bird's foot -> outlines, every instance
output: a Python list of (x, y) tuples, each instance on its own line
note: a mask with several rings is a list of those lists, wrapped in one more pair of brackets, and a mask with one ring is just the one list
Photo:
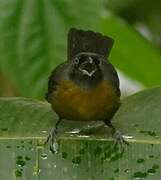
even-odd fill
[(54, 142), (53, 140), (50, 146), (50, 151), (54, 154), (56, 154), (57, 153), (59, 149), (59, 145), (57, 139), (54, 139)]
[(123, 136), (119, 130), (115, 130), (112, 134), (112, 135), (115, 140), (117, 144), (124, 145), (124, 144), (129, 145), (129, 144)]
[(53, 127), (48, 136), (44, 144), (46, 145), (49, 141), (51, 139), (50, 149), (53, 154), (54, 152), (54, 154), (58, 152), (59, 147), (58, 143), (58, 139), (57, 135), (58, 133), (56, 128), (54, 127)]

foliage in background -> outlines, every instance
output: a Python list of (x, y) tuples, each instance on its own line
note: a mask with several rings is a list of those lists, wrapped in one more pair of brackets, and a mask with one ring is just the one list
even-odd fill
[(108, 10), (109, 9), (113, 12), (125, 19), (138, 31), (146, 38), (151, 42), (157, 47), (158, 47), (161, 52), (161, 23), (159, 23), (161, 18), (161, 1), (159, 0), (152, 1), (142, 0), (108, 0), (110, 1), (105, 0), (104, 2), (107, 9)]
[[(126, 23), (126, 21), (115, 15), (109, 13), (109, 9), (116, 13), (114, 6), (119, 7), (119, 1), (114, 1), (112, 9), (110, 6), (110, 2), (102, 1), (84, 0), (80, 1), (70, 0), (71, 1), (63, 0), (21, 0), (23, 1), (15, 0), (0, 0), (0, 75), (2, 74), (2, 80), (0, 89), (1, 95), (15, 95), (38, 98), (43, 98), (46, 90), (48, 76), (54, 67), (61, 62), (66, 60), (66, 47), (67, 33), (70, 27), (75, 27), (85, 29), (91, 29), (95, 31), (99, 31), (107, 35), (111, 35), (115, 40), (115, 45), (110, 58), (112, 63), (126, 74), (142, 83), (146, 86), (153, 86), (161, 83), (160, 66), (161, 68), (161, 56), (158, 50), (151, 45)], [(4, 93), (6, 87), (10, 89), (9, 93), (5, 94)], [(127, 3), (128, 0), (122, 0), (122, 6)], [(5, 84), (5, 80), (9, 81), (11, 85)], [(107, 11), (108, 4), (109, 7)]]

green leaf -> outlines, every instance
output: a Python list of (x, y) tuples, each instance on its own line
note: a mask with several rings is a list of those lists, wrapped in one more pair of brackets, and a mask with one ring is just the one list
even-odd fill
[(116, 17), (108, 15), (103, 3), (101, 1), (85, 0), (79, 1), (69, 0), (71, 1), (63, 0), (20, 0), (1, 0), (0, 3), (0, 54), (1, 58), (0, 63), (0, 68), (3, 74), (14, 83), (14, 87), (21, 96), (29, 97), (33, 97), (41, 99), (43, 98), (47, 88), (47, 79), (52, 69), (58, 64), (66, 60), (66, 47), (67, 33), (70, 27), (75, 27), (85, 29), (90, 29), (102, 32), (107, 35), (111, 35), (115, 40), (115, 47), (112, 51), (111, 58), (111, 62), (128, 75), (148, 86), (160, 84), (161, 75), (160, 74), (161, 57), (158, 52), (123, 21)]
[(49, 131), (57, 119), (56, 115), (47, 103), (25, 98), (0, 98), (0, 168), (0, 179), (4, 180), (23, 179), (37, 180), (52, 179), (58, 180), (63, 179), (71, 180), (72, 179), (78, 180), (87, 179), (121, 179), (128, 180), (134, 178), (144, 179), (142, 178), (157, 180), (160, 178), (161, 168), (161, 159), (160, 155), (161, 141), (161, 120), (160, 122), (161, 112), (160, 108), (161, 104), (161, 87), (157, 87), (149, 90), (143, 91), (127, 98), (122, 103), (122, 105), (116, 114), (113, 120), (114, 125), (128, 138), (130, 145), (125, 147), (115, 146), (113, 141), (110, 136), (109, 128), (101, 125), (96, 127), (96, 121), (89, 134), (88, 130), (82, 134), (73, 134), (77, 128), (77, 131), (88, 125), (82, 122), (77, 122), (64, 120), (59, 127), (59, 151), (56, 155), (49, 152), (49, 146), (45, 147), (42, 145)]
[(111, 53), (111, 57), (110, 58), (113, 64), (115, 64), (120, 70), (134, 79), (142, 83), (146, 86), (153, 86), (161, 83), (161, 75), (160, 71), (161, 63), (161, 56), (160, 52), (156, 49), (142, 37), (136, 32), (124, 21), (116, 16), (113, 15), (109, 13), (104, 13), (104, 17), (103, 15), (101, 22), (102, 30), (105, 34), (112, 36), (115, 40), (115, 45)]
[[(118, 0), (120, 1), (116, 0), (104, 0), (104, 6), (108, 9), (109, 9), (114, 12), (118, 13), (123, 11), (124, 9), (129, 8), (129, 9), (133, 6), (137, 4), (137, 3), (141, 1), (137, 0)], [(142, 1), (144, 0), (140, 0)]]
[(69, 28), (75, 26), (81, 28), (88, 28), (90, 29), (97, 24), (101, 7), (99, 2), (95, 2), (93, 6), (89, 8), (93, 2), (92, 0), (84, 0), (80, 1), (52, 0), (24, 0), (20, 1), (16, 0), (10, 1), (2, 0), (0, 3), (0, 42), (1, 40), (0, 49), (0, 53), (1, 57), (0, 66), (3, 72), (8, 75), (15, 83), (21, 95), (29, 97), (34, 97), (38, 98), (43, 97), (47, 86), (47, 79), (52, 69), (61, 62), (66, 60), (66, 50), (67, 32)]
[(106, 0), (105, 3), (106, 8), (113, 12), (117, 13), (120, 16), (124, 19), (125, 19), (133, 26), (134, 26), (137, 31), (138, 31), (153, 44), (160, 50), (161, 48), (161, 26), (159, 22), (161, 18), (161, 1), (159, 0), (152, 1), (142, 0), (119, 0), (121, 1), (115, 0)]

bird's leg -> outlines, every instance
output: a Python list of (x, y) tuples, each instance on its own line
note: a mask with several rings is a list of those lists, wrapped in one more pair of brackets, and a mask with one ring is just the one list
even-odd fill
[(51, 137), (51, 142), (50, 149), (53, 153), (57, 152), (58, 148), (57, 136), (58, 132), (58, 126), (60, 123), (62, 119), (59, 117), (59, 120), (56, 122), (55, 127), (54, 125), (50, 132), (44, 144), (47, 144)]
[(120, 131), (115, 128), (110, 121), (104, 121), (104, 122), (107, 126), (111, 128), (112, 137), (116, 140), (116, 142), (122, 145), (123, 144), (129, 145), (129, 144), (124, 138)]

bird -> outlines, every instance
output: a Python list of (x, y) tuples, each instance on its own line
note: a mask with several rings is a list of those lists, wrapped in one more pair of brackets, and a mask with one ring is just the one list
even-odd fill
[(112, 38), (90, 30), (84, 30), (73, 28), (71, 28), (68, 33), (67, 52), (67, 60), (59, 65), (54, 69), (49, 77), (48, 86), (48, 91), (46, 95), (46, 100), (50, 103), (52, 108), (57, 114), (59, 118), (55, 125), (53, 127), (47, 138), (46, 143), (47, 143), (51, 137), (52, 142), (52, 146), (57, 141), (58, 127), (60, 123), (63, 119), (67, 120), (80, 121), (103, 121), (106, 125), (110, 127), (112, 135), (117, 141), (122, 143), (126, 143), (126, 141), (123, 137), (119, 130), (114, 127), (111, 121), (114, 115), (120, 106), (120, 98), (121, 94), (119, 86), (119, 78), (117, 72), (114, 67), (109, 61), (109, 55), (113, 45), (115, 41)]

